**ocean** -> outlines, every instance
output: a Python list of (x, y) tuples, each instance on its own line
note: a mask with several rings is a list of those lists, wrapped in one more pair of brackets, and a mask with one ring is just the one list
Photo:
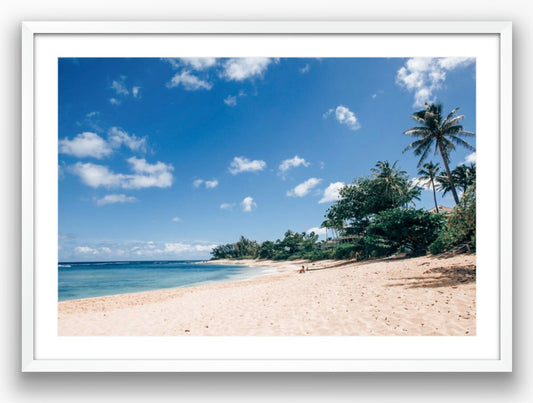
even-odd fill
[(58, 300), (61, 301), (110, 295), (171, 288), (179, 288), (211, 283), (243, 280), (271, 273), (276, 269), (257, 267), (248, 267), (240, 265), (218, 265), (204, 264), (200, 261), (127, 261), (123, 262), (63, 262), (58, 264)]

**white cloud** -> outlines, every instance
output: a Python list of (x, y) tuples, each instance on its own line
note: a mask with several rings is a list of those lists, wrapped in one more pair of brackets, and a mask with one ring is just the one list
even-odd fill
[(119, 147), (122, 143), (131, 150), (134, 151), (139, 151), (146, 152), (146, 137), (140, 138), (136, 137), (134, 134), (130, 135), (122, 129), (115, 127), (111, 127), (108, 132), (108, 137), (109, 141), (113, 147)]
[(327, 234), (327, 230), (326, 228), (312, 227), (305, 232), (308, 234), (309, 234), (313, 232), (317, 235), (325, 235)]
[(344, 106), (341, 105), (336, 108), (335, 113), (336, 118), (338, 122), (345, 125), (352, 130), (356, 130), (360, 128), (358, 121), (354, 113)]
[(289, 169), (294, 168), (300, 166), (309, 167), (310, 163), (306, 161), (306, 160), (295, 155), (293, 158), (284, 160), (279, 166), (278, 168), (282, 175), (283, 176)]
[(338, 200), (340, 199), (339, 190), (346, 185), (342, 182), (333, 182), (335, 183), (330, 183), (326, 189), (325, 188), (323, 196), (319, 201), (319, 203), (333, 202)]
[(216, 180), (206, 181), (205, 182), (205, 187), (208, 189), (217, 187), (219, 183), (218, 180), (214, 179)]
[(228, 95), (228, 97), (224, 99), (224, 103), (228, 106), (236, 106), (237, 104), (237, 97), (235, 96)]
[(107, 142), (95, 133), (89, 132), (85, 132), (77, 135), (74, 139), (70, 140), (67, 138), (59, 140), (59, 152), (64, 154), (71, 155), (79, 158), (90, 157), (101, 159), (111, 154), (112, 150)]
[(180, 217), (173, 217), (171, 221), (174, 222), (180, 222), (182, 221)]
[(120, 105), (121, 103), (121, 101), (115, 98), (110, 98), (109, 101), (111, 104), (116, 105)]
[(118, 95), (129, 95), (129, 91), (128, 90), (122, 81), (118, 81), (114, 80), (111, 87), (116, 93)]
[(443, 68), (447, 70), (452, 70), (459, 67), (465, 67), (471, 64), (475, 61), (475, 59), (470, 57), (445, 57), (447, 58), (442, 58), (438, 59), (438, 64)]
[(171, 186), (173, 178), (171, 171), (175, 170), (172, 165), (163, 163), (159, 161), (154, 164), (148, 164), (144, 158), (140, 159), (135, 157), (132, 157), (127, 160), (131, 165), (133, 171), (137, 174), (129, 176), (127, 182), (122, 186), (125, 188), (137, 188), (158, 187), (163, 188)]
[(204, 180), (202, 179), (198, 179), (193, 182), (193, 186), (196, 188), (200, 187), (203, 184)]
[(260, 171), (264, 170), (266, 166), (266, 162), (261, 160), (250, 160), (244, 157), (234, 157), (233, 161), (230, 164), (229, 168), (229, 172), (234, 175), (243, 172), (251, 172)]
[(201, 244), (191, 244), (181, 243), (164, 243), (164, 252), (168, 253), (179, 254), (195, 252), (209, 252), (218, 245), (214, 244), (207, 245)]
[(335, 119), (340, 123), (348, 127), (349, 129), (354, 131), (359, 129), (361, 127), (359, 123), (357, 118), (353, 112), (343, 105), (339, 105), (334, 109), (330, 109), (322, 115), (325, 118), (327, 118), (333, 114), (335, 115)]
[(174, 168), (170, 164), (166, 164), (159, 162), (152, 164), (147, 163), (145, 159), (140, 159), (132, 157), (127, 160), (130, 164), (134, 174), (118, 174), (111, 171), (105, 166), (89, 163), (77, 163), (70, 168), (74, 174), (78, 175), (83, 183), (94, 188), (101, 187), (111, 188), (116, 187), (127, 189), (137, 189), (153, 187), (165, 188), (171, 186), (173, 178), (172, 172)]
[(134, 86), (133, 88), (132, 86), (132, 96), (135, 98), (140, 98), (140, 88), (142, 88), (138, 86)]
[(302, 197), (306, 196), (309, 192), (321, 182), (321, 179), (315, 178), (311, 178), (293, 188), (287, 192), (287, 196), (292, 197)]
[(216, 58), (208, 57), (205, 57), (201, 58), (181, 58), (180, 61), (184, 64), (195, 70), (202, 70), (207, 69), (216, 65), (217, 61), (217, 59)]
[(474, 152), (466, 156), (465, 160), (461, 163), (463, 164), (467, 164), (476, 163), (477, 158), (476, 153), (477, 152)]
[(446, 73), (455, 69), (467, 66), (475, 62), (475, 58), (461, 57), (448, 57), (446, 58), (412, 58), (407, 60), (404, 66), (399, 69), (397, 73), (396, 82), (414, 94), (414, 107), (419, 107), (423, 106), (425, 102), (430, 103), (435, 102), (435, 92), (441, 88), (446, 79)]
[(165, 242), (141, 241), (133, 241), (113, 242), (105, 241), (94, 244), (86, 243), (81, 246), (77, 246), (66, 243), (60, 244), (60, 260), (93, 259), (98, 255), (98, 259), (134, 259), (138, 257), (150, 257), (153, 259), (175, 259), (180, 257), (191, 259), (207, 259), (210, 251), (217, 245), (212, 242), (195, 241), (191, 242), (170, 240)]
[(303, 74), (304, 74), (310, 71), (310, 66), (311, 65), (307, 64), (305, 66), (299, 69), (300, 73)]
[(432, 189), (431, 185), (431, 181), (427, 179), (423, 179), (420, 177), (412, 177), (414, 178), (410, 179), (410, 184), (413, 186), (417, 186), (425, 190), (430, 190)]
[(96, 204), (100, 206), (117, 203), (129, 203), (136, 202), (137, 200), (138, 199), (132, 196), (127, 196), (123, 194), (111, 194), (103, 197), (104, 198), (98, 199), (96, 200)]
[(223, 203), (220, 205), (220, 209), (227, 210), (232, 210), (235, 205), (235, 203)]
[(193, 182), (193, 186), (196, 188), (200, 187), (203, 184), (207, 190), (208, 189), (209, 189), (217, 187), (219, 183), (217, 179), (209, 180), (198, 179)]
[(242, 210), (245, 212), (251, 212), (253, 209), (257, 207), (257, 205), (254, 201), (252, 197), (248, 196), (249, 197), (245, 197), (241, 203)]
[(75, 252), (77, 253), (84, 254), (91, 254), (96, 255), (99, 253), (97, 249), (86, 246), (79, 246), (75, 248)]
[(191, 74), (186, 70), (185, 70), (180, 73), (176, 73), (171, 80), (167, 85), (168, 88), (172, 88), (181, 85), (184, 89), (189, 91), (202, 90), (209, 90), (212, 88), (212, 84), (206, 81), (202, 80), (196, 76)]
[(262, 76), (269, 66), (274, 60), (270, 58), (232, 58), (223, 63), (223, 68), (222, 77), (231, 81), (242, 81), (259, 76)]
[(120, 187), (123, 180), (125, 180), (126, 175), (112, 173), (106, 166), (89, 163), (84, 163), (78, 162), (71, 168), (74, 174), (78, 175), (83, 183), (89, 186), (96, 188), (101, 186), (106, 187)]

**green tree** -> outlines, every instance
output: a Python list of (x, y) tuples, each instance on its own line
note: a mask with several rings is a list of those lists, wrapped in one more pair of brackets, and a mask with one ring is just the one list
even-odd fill
[(424, 109), (416, 112), (411, 116), (419, 125), (406, 130), (404, 134), (409, 135), (418, 139), (407, 146), (403, 152), (413, 148), (415, 156), (420, 156), (418, 166), (420, 166), (427, 157), (432, 148), (434, 147), (434, 154), (440, 154), (443, 161), (445, 170), (451, 185), (450, 188), (456, 204), (458, 204), (459, 200), (449, 166), (450, 156), (451, 151), (455, 150), (455, 145), (460, 145), (473, 151), (474, 147), (460, 137), (475, 136), (472, 132), (465, 131), (459, 123), (464, 119), (464, 115), (457, 116), (456, 113), (459, 108), (453, 109), (443, 120), (442, 113), (442, 105), (438, 104), (426, 104)]
[(276, 252), (276, 246), (274, 242), (270, 241), (265, 241), (260, 245), (259, 252), (259, 257), (263, 259), (271, 259), (275, 256)]
[(384, 250), (388, 253), (393, 253), (397, 251), (401, 248), (408, 248), (412, 254), (417, 255), (425, 254), (429, 246), (438, 236), (444, 224), (444, 219), (442, 215), (429, 212), (422, 209), (404, 209), (397, 208), (384, 211), (376, 215), (366, 230), (368, 243), (375, 243), (379, 249)]
[(389, 161), (378, 161), (375, 166), (371, 170), (375, 179), (383, 186), (385, 193), (390, 197), (391, 205), (394, 205), (394, 194), (401, 194), (406, 191), (405, 180), (407, 173), (404, 171), (400, 170), (396, 167), (397, 161), (395, 161), (393, 165), (390, 165)]
[[(476, 164), (471, 164), (470, 166), (460, 165), (452, 171), (453, 184), (463, 192), (465, 192), (467, 188), (471, 186), (475, 183), (476, 175)], [(437, 185), (437, 189), (443, 192), (443, 196), (452, 190), (452, 186), (450, 181), (447, 175), (439, 175), (436, 179)]]
[(322, 226), (335, 229), (343, 235), (362, 234), (374, 215), (382, 211), (407, 205), (420, 196), (421, 188), (410, 183), (407, 174), (396, 167), (396, 163), (391, 166), (387, 161), (379, 161), (373, 171), (373, 178), (360, 177), (351, 184), (345, 186), (339, 190), (340, 199), (333, 203), (327, 211)]
[(435, 181), (439, 173), (440, 168), (438, 163), (428, 162), (423, 165), (418, 171), (419, 176), (420, 175), (419, 179), (421, 180), (423, 185), (431, 184), (436, 211), (439, 214), (438, 203), (437, 205), (435, 186)]
[(455, 206), (450, 214), (448, 215), (445, 228), (441, 232), (438, 237), (429, 247), (431, 254), (437, 254), (453, 248), (454, 246), (465, 243), (469, 244), (470, 250), (476, 250), (476, 183), (474, 179), (473, 183), (464, 193), (459, 204)]

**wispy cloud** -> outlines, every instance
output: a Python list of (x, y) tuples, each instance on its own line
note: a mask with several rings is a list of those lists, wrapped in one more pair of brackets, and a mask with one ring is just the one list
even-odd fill
[(134, 98), (140, 98), (140, 92), (141, 86), (134, 86), (129, 89), (126, 83), (126, 76), (120, 76), (120, 78), (116, 80), (113, 80), (110, 88), (115, 92), (115, 97), (110, 98), (109, 102), (114, 105), (121, 105), (121, 99), (125, 98), (131, 95)]
[(82, 182), (86, 185), (95, 188), (101, 187), (110, 188), (139, 189), (154, 187), (164, 188), (172, 186), (173, 177), (172, 172), (174, 168), (170, 164), (166, 164), (159, 162), (152, 164), (147, 163), (145, 159), (141, 159), (134, 157), (127, 159), (133, 173), (131, 174), (114, 173), (106, 166), (96, 164), (79, 162), (72, 166), (71, 170), (74, 174), (79, 176)]
[(224, 99), (224, 103), (228, 106), (232, 107), (237, 105), (237, 98), (238, 97), (229, 95)]
[(92, 157), (97, 159), (101, 159), (108, 156), (113, 152), (112, 148), (105, 140), (95, 133), (89, 132), (83, 132), (71, 140), (67, 138), (58, 141), (59, 149), (59, 153), (70, 155), (80, 158), (88, 157)]
[(122, 203), (130, 203), (138, 201), (138, 199), (132, 196), (127, 196), (123, 194), (109, 194), (111, 195), (107, 195), (100, 199), (97, 199), (96, 202), (97, 205), (101, 206), (109, 204)]
[(196, 76), (190, 73), (186, 69), (180, 73), (176, 73), (172, 78), (171, 81), (165, 85), (169, 88), (173, 88), (178, 86), (182, 86), (185, 90), (189, 91), (204, 90), (209, 90), (212, 88), (212, 84), (208, 82), (203, 80)]
[(129, 91), (126, 87), (123, 81), (118, 81), (114, 80), (112, 83), (111, 88), (115, 91), (117, 95), (129, 95)]
[(284, 179), (286, 174), (291, 168), (295, 168), (300, 166), (307, 167), (311, 164), (308, 162), (303, 158), (301, 158), (296, 155), (293, 158), (287, 159), (281, 162), (281, 163), (278, 168), (280, 173)]
[(314, 188), (321, 182), (321, 179), (315, 178), (311, 178), (293, 188), (287, 192), (287, 196), (292, 197), (303, 197), (305, 196)]
[(234, 208), (235, 207), (235, 203), (223, 203), (220, 205), (220, 209), (225, 210), (230, 210)]
[(339, 190), (344, 186), (344, 182), (334, 182), (329, 184), (327, 188), (324, 190), (324, 194), (320, 200), (317, 202), (321, 203), (325, 203), (332, 202), (336, 201), (340, 199)]
[(207, 245), (203, 244), (192, 244), (176, 242), (177, 243), (165, 243), (164, 248), (164, 252), (166, 253), (181, 254), (185, 254), (197, 252), (209, 252), (218, 245), (212, 244)]
[(179, 217), (173, 217), (171, 221), (174, 222), (180, 222), (183, 220)]
[(211, 250), (217, 246), (215, 243), (198, 241), (193, 242), (183, 241), (178, 242), (174, 241), (161, 242), (147, 241), (135, 241), (113, 242), (102, 241), (95, 244), (88, 244), (61, 248), (63, 254), (68, 254), (69, 258), (74, 259), (78, 257), (82, 259), (93, 258), (97, 256), (100, 259), (115, 259), (129, 257), (135, 257), (144, 258), (149, 257), (155, 259), (159, 258), (162, 259), (166, 258), (170, 259), (177, 258), (203, 258), (207, 256)]
[(275, 62), (275, 59), (267, 58), (232, 58), (227, 60), (223, 64), (223, 69), (221, 76), (227, 80), (232, 81), (242, 81), (253, 78), (262, 76), (272, 62)]
[(241, 203), (242, 211), (246, 212), (250, 212), (257, 207), (257, 205), (252, 197), (248, 196), (243, 199)]
[(203, 185), (207, 189), (211, 189), (217, 187), (219, 183), (217, 179), (209, 180), (198, 179), (194, 181), (193, 182), (193, 186), (196, 188), (198, 188)]
[(124, 145), (133, 151), (139, 151), (146, 152), (147, 144), (146, 137), (138, 138), (133, 134), (129, 134), (125, 131), (117, 127), (111, 127), (108, 132), (108, 139), (110, 143), (114, 147), (119, 147), (122, 145)]
[(398, 84), (414, 94), (414, 102), (413, 107), (420, 107), (427, 103), (435, 102), (435, 94), (442, 86), (446, 79), (447, 72), (473, 64), (476, 58), (464, 57), (448, 57), (446, 58), (412, 58), (407, 60), (404, 66), (399, 69), (397, 73), (396, 80)]
[(339, 105), (334, 109), (330, 109), (322, 115), (325, 119), (334, 114), (336, 120), (341, 124), (347, 126), (351, 130), (356, 131), (361, 127), (357, 118), (353, 112), (343, 105)]
[(207, 57), (203, 57), (201, 58), (182, 58), (180, 59), (181, 63), (195, 70), (204, 70), (209, 68), (215, 66), (217, 62), (217, 58)]
[(250, 160), (246, 158), (241, 156), (242, 157), (234, 157), (233, 161), (230, 164), (229, 168), (229, 172), (234, 175), (244, 172), (255, 172), (264, 170), (266, 167), (266, 162), (261, 160)]
[(304, 74), (310, 71), (310, 66), (311, 65), (307, 64), (305, 66), (299, 69), (300, 73), (303, 74)]

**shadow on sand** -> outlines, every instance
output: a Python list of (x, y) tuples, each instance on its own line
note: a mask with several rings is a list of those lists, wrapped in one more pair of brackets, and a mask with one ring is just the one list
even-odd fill
[(466, 265), (468, 266), (446, 267), (441, 267), (429, 269), (424, 272), (423, 276), (413, 277), (395, 278), (391, 280), (397, 280), (402, 282), (387, 285), (391, 287), (417, 288), (432, 288), (456, 286), (462, 284), (468, 284), (476, 281), (476, 265)]

